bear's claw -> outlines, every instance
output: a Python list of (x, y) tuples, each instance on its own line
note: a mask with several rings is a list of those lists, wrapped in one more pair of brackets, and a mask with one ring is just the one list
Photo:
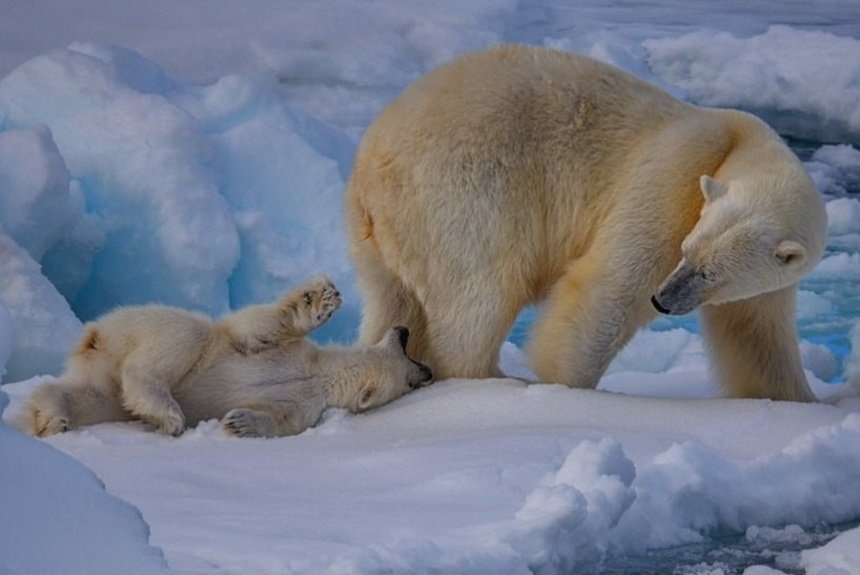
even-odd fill
[(70, 421), (68, 418), (59, 416), (44, 418), (38, 425), (36, 435), (39, 437), (45, 437), (69, 431), (73, 428)]
[(222, 423), (225, 431), (233, 436), (246, 438), (255, 437), (260, 437), (264, 435), (260, 429), (258, 413), (253, 410), (239, 408), (229, 411), (222, 419)]
[(299, 304), (296, 309), (296, 323), (310, 331), (328, 321), (342, 302), (340, 293), (332, 282), (328, 278), (322, 277), (311, 281), (303, 290)]

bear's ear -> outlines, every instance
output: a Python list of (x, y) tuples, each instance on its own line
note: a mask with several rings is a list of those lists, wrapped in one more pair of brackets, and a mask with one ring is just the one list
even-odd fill
[(774, 255), (781, 265), (788, 266), (795, 266), (804, 262), (806, 258), (806, 250), (800, 243), (789, 240), (784, 240), (775, 249)]
[(374, 396), (378, 387), (376, 383), (371, 382), (366, 384), (360, 389), (358, 402), (357, 406), (359, 411), (364, 411), (372, 407)]
[(728, 190), (727, 186), (707, 175), (702, 175), (700, 178), (700, 187), (706, 201), (712, 202), (726, 194)]
[(403, 326), (397, 326), (392, 329), (397, 333), (399, 342), (399, 343), (405, 353), (408, 342), (410, 334), (409, 329)]

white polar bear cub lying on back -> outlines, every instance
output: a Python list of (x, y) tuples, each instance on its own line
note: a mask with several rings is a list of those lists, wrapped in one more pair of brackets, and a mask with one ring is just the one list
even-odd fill
[(221, 418), (227, 431), (238, 436), (280, 436), (296, 434), (315, 424), (326, 407), (335, 405), (358, 413), (384, 404), (431, 380), (429, 368), (408, 358), (405, 351), (409, 330), (394, 327), (378, 345), (346, 348), (316, 346), (304, 336), (327, 321), (340, 304), (340, 295), (332, 283), (323, 277), (283, 296), (277, 303), (247, 307), (217, 321), (185, 310), (157, 305), (121, 308), (87, 325), (83, 336), (67, 361), (65, 371), (56, 382), (46, 383), (35, 390), (27, 405), (30, 434), (45, 436), (100, 422), (142, 419), (155, 425), (163, 434), (178, 435), (201, 420)]

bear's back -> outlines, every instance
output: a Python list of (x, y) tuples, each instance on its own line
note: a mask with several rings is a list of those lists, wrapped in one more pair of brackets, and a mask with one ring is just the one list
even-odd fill
[(171, 354), (182, 353), (183, 348), (197, 354), (213, 335), (213, 321), (204, 315), (173, 307), (157, 305), (123, 307), (111, 312), (87, 325), (87, 333), (96, 336), (96, 347), (113, 355), (120, 356), (127, 355), (133, 349), (142, 347), (163, 348)]
[(691, 109), (662, 90), (627, 73), (589, 57), (544, 48), (516, 45), (502, 45), (485, 51), (464, 55), (430, 72), (408, 87), (380, 116), (368, 130), (365, 140), (376, 140), (389, 150), (424, 148), (440, 145), (471, 147), (480, 141), (513, 146), (548, 146), (557, 152), (560, 146), (581, 148), (604, 141), (607, 130), (615, 134), (612, 140), (619, 141), (620, 132), (629, 131), (632, 138), (642, 132), (645, 124), (659, 125)]

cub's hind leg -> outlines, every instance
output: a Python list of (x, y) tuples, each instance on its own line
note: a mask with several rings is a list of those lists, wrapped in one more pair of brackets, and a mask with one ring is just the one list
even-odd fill
[(116, 393), (108, 393), (96, 387), (87, 385), (70, 385), (61, 381), (42, 384), (36, 389), (28, 400), (25, 410), (28, 418), (28, 430), (30, 434), (42, 437), (64, 432), (78, 427), (113, 421), (126, 421), (130, 419), (129, 415), (123, 408)]
[(396, 326), (403, 326), (409, 329), (410, 335), (406, 351), (410, 357), (434, 367), (434, 359), (429, 345), (426, 313), (424, 308), (413, 291), (403, 283), (401, 279), (386, 268), (374, 246), (367, 239), (354, 246), (353, 255), (355, 261), (358, 282), (363, 298), (362, 317), (359, 334), (359, 341), (363, 344), (370, 345), (378, 343), (390, 329)]
[(128, 421), (132, 417), (123, 407), (119, 397), (119, 389), (115, 378), (116, 366), (112, 359), (96, 347), (98, 333), (93, 327), (86, 331), (74, 353), (68, 358), (64, 372), (58, 380), (41, 384), (33, 393), (26, 404), (25, 410), (28, 420), (28, 432), (41, 437), (63, 432), (82, 426), (112, 421)]

